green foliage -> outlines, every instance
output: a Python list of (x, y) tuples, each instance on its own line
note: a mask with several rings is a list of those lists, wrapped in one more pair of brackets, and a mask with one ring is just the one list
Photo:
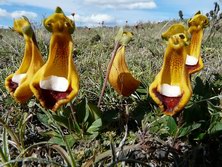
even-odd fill
[[(222, 132), (220, 128), (213, 128), (215, 125), (219, 126), (219, 122), (221, 122), (222, 118), (220, 113), (222, 109), (220, 105), (221, 94), (220, 96), (221, 91), (218, 86), (218, 85), (213, 84), (216, 82), (212, 82), (206, 81), (204, 84), (203, 82), (198, 76), (196, 79), (195, 86), (193, 92), (194, 94), (190, 102), (186, 108), (183, 115), (184, 117), (184, 125), (189, 124), (194, 127), (198, 127), (196, 131), (194, 128), (194, 131), (192, 135), (191, 135), (193, 139), (198, 140), (200, 140), (204, 138), (202, 137), (206, 137), (213, 134), (213, 133)], [(217, 82), (221, 82), (222, 80), (217, 80)], [(214, 129), (214, 131), (210, 130)]]
[(70, 103), (71, 106), (68, 106), (59, 112), (57, 113), (52, 113), (49, 118), (49, 113), (46, 114), (47, 110), (46, 112), (43, 108), (44, 113), (37, 113), (37, 116), (40, 122), (52, 130), (45, 132), (41, 134), (45, 136), (47, 135), (51, 137), (50, 141), (56, 141), (56, 143), (60, 143), (60, 145), (64, 145), (64, 143), (60, 142), (64, 136), (60, 136), (59, 132), (57, 132), (52, 123), (54, 120), (58, 126), (60, 126), (66, 128), (69, 133), (69, 135), (64, 135), (67, 139), (67, 141), (71, 141), (70, 146), (73, 146), (74, 142), (75, 141), (83, 139), (93, 139), (98, 136), (100, 130), (102, 126), (102, 122), (101, 115), (100, 111), (94, 104), (88, 103), (87, 99), (83, 99), (80, 103), (78, 103), (75, 107)]

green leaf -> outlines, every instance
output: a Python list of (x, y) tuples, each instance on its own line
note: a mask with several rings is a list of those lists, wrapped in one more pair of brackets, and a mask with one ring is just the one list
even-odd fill
[(208, 129), (208, 133), (210, 134), (214, 134), (222, 131), (222, 122), (216, 122), (213, 124), (210, 125), (212, 126)]
[(52, 115), (53, 119), (60, 125), (68, 129), (69, 127), (69, 123), (67, 122), (69, 122), (67, 117), (65, 117), (57, 115)]
[(56, 144), (64, 146), (66, 146), (65, 143), (64, 143), (62, 138), (58, 136), (56, 136), (52, 137), (49, 141), (49, 143)]
[[(62, 146), (66, 146), (66, 144), (63, 140), (62, 136), (56, 136), (52, 137), (49, 141), (49, 143), (56, 144)], [(66, 141), (70, 148), (71, 147), (75, 144), (76, 139), (75, 141), (75, 139), (74, 136), (70, 134), (71, 135), (65, 135), (64, 137)]]
[(39, 113), (37, 113), (37, 117), (40, 122), (44, 125), (46, 126), (50, 126), (49, 121), (49, 119), (47, 115)]
[[(59, 114), (64, 117), (69, 118), (72, 112), (70, 108), (70, 106), (65, 106), (67, 107), (63, 106), (62, 110), (60, 110)], [(69, 103), (68, 105), (70, 105)], [(72, 104), (71, 103), (71, 105), (72, 105)]]
[(183, 137), (188, 135), (193, 131), (197, 129), (201, 126), (201, 123), (196, 123), (192, 124), (187, 124), (179, 129), (178, 138)]
[(59, 136), (59, 135), (56, 131), (52, 130), (54, 131), (47, 131), (39, 132), (39, 134), (46, 137), (50, 137)]
[(74, 121), (73, 124), (73, 128), (75, 132), (81, 135), (82, 135), (83, 132), (81, 128), (78, 123), (79, 122)]
[(147, 94), (147, 88), (145, 88), (139, 87), (136, 91), (141, 94)]
[(196, 138), (193, 140), (198, 140), (196, 141), (200, 140), (203, 140), (206, 135), (206, 133), (202, 133), (198, 134)]
[(96, 119), (98, 120), (95, 120), (92, 124), (87, 130), (88, 133), (93, 134), (96, 132), (98, 132), (102, 126), (102, 120), (100, 119)]
[(177, 131), (177, 126), (176, 122), (174, 118), (170, 116), (168, 116), (167, 119), (167, 125), (169, 129), (169, 133), (172, 135), (175, 135)]
[(76, 140), (75, 136), (71, 134), (69, 135), (65, 135), (65, 138), (69, 146), (70, 147), (71, 147), (75, 144)]
[(87, 107), (93, 120), (95, 120), (101, 118), (101, 112), (99, 108), (95, 105), (91, 103), (90, 104), (89, 102)]
[(3, 142), (2, 140), (3, 146), (3, 151), (2, 149), (3, 155), (8, 155), (6, 156), (5, 156), (6, 162), (10, 160), (9, 148), (8, 135), (7, 131), (4, 127), (3, 129), (3, 136), (2, 134), (3, 138)]
[[(87, 125), (91, 125), (93, 122), (101, 117), (101, 113), (98, 107), (95, 105), (91, 103), (88, 103), (88, 100), (86, 99), (84, 100), (80, 103), (78, 104), (76, 108), (77, 108), (76, 116), (77, 118), (78, 123), (86, 126)], [(86, 129), (89, 127), (85, 127)]]
[[(7, 155), (6, 153), (5, 155), (1, 147), (0, 148), (0, 154), (1, 162), (5, 163), (8, 162)], [(10, 165), (7, 165), (7, 167), (10, 167)]]
[(89, 116), (89, 111), (87, 109), (87, 103), (88, 103), (87, 99), (82, 100), (78, 105), (77, 103), (76, 110), (76, 115), (78, 123), (82, 123), (86, 122)]

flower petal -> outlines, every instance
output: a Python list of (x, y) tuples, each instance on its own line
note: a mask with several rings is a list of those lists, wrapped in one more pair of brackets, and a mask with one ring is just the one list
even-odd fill
[(74, 23), (67, 17), (63, 13), (61, 8), (57, 7), (56, 12), (44, 20), (44, 25), (52, 34), (50, 42), (49, 54), (48, 59), (46, 63), (35, 75), (30, 85), (31, 89), (36, 97), (44, 107), (51, 109), (55, 111), (62, 105), (67, 103), (73, 99), (77, 94), (79, 90), (79, 78), (72, 59), (72, 55), (73, 43), (71, 35), (75, 28)]
[[(203, 36), (203, 32), (204, 28), (208, 26), (209, 22), (208, 18), (200, 13), (199, 11), (195, 16), (188, 21), (189, 30), (188, 28), (188, 30), (191, 35), (191, 40), (190, 44), (188, 48), (188, 55), (186, 56), (192, 56), (199, 61), (195, 64), (192, 64), (186, 63), (187, 68), (189, 72), (189, 74), (192, 74), (199, 71), (204, 67), (203, 62), (202, 60), (200, 50), (201, 52), (201, 45)], [(188, 60), (187, 62), (189, 62)]]
[(128, 69), (127, 65), (125, 61), (125, 46), (120, 46), (117, 52), (113, 62), (109, 76), (109, 82), (114, 89), (120, 94), (124, 96), (128, 96), (132, 94), (138, 87), (140, 83), (137, 79), (134, 78)]
[(181, 34), (185, 34), (185, 37), (188, 38), (189, 36), (187, 29), (183, 24), (179, 23), (178, 24), (174, 24), (170, 27), (169, 28), (169, 29), (161, 34), (162, 39), (163, 39), (168, 41), (170, 37), (171, 37), (176, 34), (183, 33)]
[(8, 76), (5, 81), (5, 85), (7, 89), (10, 93), (15, 99), (18, 102), (24, 103), (25, 102), (32, 97), (33, 94), (29, 86), (30, 82), (30, 81), (35, 73), (43, 64), (43, 60), (40, 52), (39, 52), (35, 37), (35, 35), (32, 29), (31, 25), (29, 21), (26, 17), (23, 17), (23, 18), (15, 20), (13, 29), (18, 33), (24, 37), (25, 41), (25, 47), (24, 56), (21, 64), (19, 68), (15, 73)]
[(167, 37), (168, 43), (164, 56), (164, 61), (161, 70), (155, 78), (155, 79), (151, 84), (149, 88), (149, 94), (153, 99), (159, 106), (162, 111), (167, 115), (173, 115), (179, 112), (187, 103), (191, 97), (192, 93), (189, 76), (186, 69), (185, 64), (187, 52), (186, 51), (186, 45), (187, 41), (186, 34), (180, 33), (174, 33)]

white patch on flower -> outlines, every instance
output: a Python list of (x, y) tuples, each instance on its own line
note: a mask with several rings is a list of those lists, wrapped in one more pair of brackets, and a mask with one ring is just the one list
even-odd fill
[(197, 58), (193, 56), (187, 55), (186, 60), (186, 65), (192, 65), (190, 66), (195, 65), (198, 63), (198, 59)]
[(19, 86), (21, 82), (27, 75), (26, 73), (21, 73), (23, 74), (14, 74), (12, 78), (12, 81), (18, 84)]
[(61, 92), (66, 92), (68, 88), (69, 84), (67, 79), (63, 77), (60, 77), (52, 75), (53, 76), (49, 76), (47, 77), (43, 80), (41, 80), (39, 86), (40, 84), (40, 88), (48, 90), (51, 90)]
[(170, 97), (177, 97), (181, 96), (182, 92), (181, 94), (181, 90), (179, 86), (166, 84), (162, 84), (160, 89), (160, 93), (165, 96)]

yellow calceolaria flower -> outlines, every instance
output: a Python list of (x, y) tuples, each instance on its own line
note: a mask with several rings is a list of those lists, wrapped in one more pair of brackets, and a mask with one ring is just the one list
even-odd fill
[(186, 60), (186, 65), (190, 75), (191, 74), (192, 74), (199, 71), (204, 67), (203, 62), (201, 56), (201, 46), (203, 35), (204, 28), (205, 28), (209, 25), (209, 21), (207, 17), (203, 15), (199, 12), (197, 12), (194, 16), (194, 17), (189, 20), (188, 23), (189, 28), (188, 30), (191, 35), (191, 41), (189, 46), (188, 47), (188, 54)]
[(108, 80), (111, 86), (120, 94), (124, 96), (129, 96), (137, 89), (140, 84), (140, 81), (139, 81), (133, 77), (129, 70), (125, 60), (125, 48), (126, 46), (132, 38), (132, 33), (128, 32), (123, 32), (123, 28), (122, 30), (121, 28), (116, 38), (116, 42), (120, 43), (119, 44), (119, 46), (116, 52), (115, 57), (112, 64), (110, 72), (108, 78)]
[(51, 111), (56, 111), (60, 106), (67, 103), (73, 99), (77, 94), (79, 90), (79, 78), (72, 58), (73, 42), (71, 35), (74, 31), (75, 27), (74, 22), (65, 16), (61, 8), (57, 7), (54, 14), (53, 14), (44, 20), (44, 25), (46, 29), (52, 33), (50, 43), (48, 60), (44, 65), (35, 75), (30, 85), (31, 89), (36, 97), (44, 107), (53, 110)]
[[(192, 94), (192, 91), (190, 83), (189, 75), (185, 64), (187, 53), (186, 47), (188, 42), (188, 39), (185, 27), (180, 24), (176, 24), (171, 27), (164, 33), (163, 32), (162, 37), (168, 40), (168, 44), (164, 55), (164, 59), (163, 64), (161, 70), (155, 78), (155, 79), (151, 84), (149, 88), (149, 93), (152, 98), (159, 106), (162, 111), (167, 115), (173, 115), (177, 113), (182, 110), (189, 100)], [(180, 30), (176, 30), (177, 26)]]
[(33, 94), (30, 88), (29, 84), (37, 70), (43, 65), (43, 60), (38, 48), (34, 32), (29, 21), (26, 17), (24, 17), (13, 21), (15, 22), (14, 23), (13, 30), (15, 31), (24, 37), (25, 43), (25, 47), (24, 56), (21, 64), (17, 71), (13, 74), (9, 75), (5, 80), (5, 84), (6, 88), (14, 98), (17, 102), (23, 103), (30, 99), (33, 95)]
[[(167, 41), (169, 40), (169, 38), (176, 34), (181, 33), (185, 34), (185, 35), (188, 39), (189, 37), (188, 29), (181, 23), (176, 23), (178, 24), (173, 24), (172, 26), (168, 28), (169, 29), (161, 34), (161, 38)], [(188, 44), (188, 41), (184, 41)]]

